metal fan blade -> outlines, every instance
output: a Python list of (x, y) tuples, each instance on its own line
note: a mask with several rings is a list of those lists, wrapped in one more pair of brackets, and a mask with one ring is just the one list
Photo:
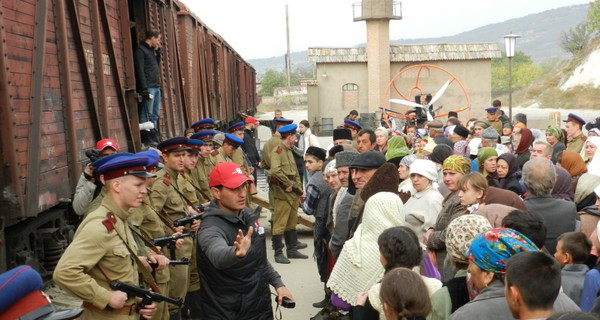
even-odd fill
[(390, 99), (389, 102), (390, 102), (407, 106), (412, 107), (416, 107), (420, 108), (424, 106), (423, 105), (410, 101), (399, 99)]
[(427, 121), (429, 122), (434, 120), (434, 118), (429, 111), (428, 113), (427, 111)]
[(429, 104), (427, 106), (433, 105), (444, 93), (445, 91), (448, 87), (450, 83), (450, 81), (447, 81), (436, 93), (433, 97)]

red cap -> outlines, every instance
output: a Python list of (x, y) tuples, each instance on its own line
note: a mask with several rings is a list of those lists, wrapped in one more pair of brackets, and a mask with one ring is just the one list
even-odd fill
[(252, 181), (249, 177), (245, 176), (243, 172), (240, 167), (236, 164), (232, 162), (221, 162), (216, 165), (211, 172), (209, 178), (209, 187), (223, 186), (229, 189), (233, 189), (237, 188), (247, 181)]
[(257, 125), (259, 125), (259, 123), (255, 118), (250, 116), (245, 119), (245, 122), (246, 124), (251, 123)]
[(118, 151), (118, 147), (117, 142), (111, 139), (102, 139), (96, 143), (96, 149), (100, 151), (104, 150), (104, 149), (109, 147), (115, 149), (115, 151)]

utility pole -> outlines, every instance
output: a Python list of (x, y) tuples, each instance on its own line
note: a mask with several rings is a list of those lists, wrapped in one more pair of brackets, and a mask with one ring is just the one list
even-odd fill
[(285, 6), (286, 14), (286, 28), (287, 46), (286, 63), (287, 83), (287, 87), (291, 86), (291, 63), (290, 42), (289, 24), (288, 5)]

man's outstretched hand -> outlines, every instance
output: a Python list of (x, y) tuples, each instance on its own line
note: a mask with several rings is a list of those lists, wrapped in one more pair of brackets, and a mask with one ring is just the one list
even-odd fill
[(254, 231), (254, 230), (253, 226), (249, 227), (246, 236), (244, 236), (242, 230), (240, 229), (238, 230), (238, 234), (234, 243), (235, 251), (236, 256), (240, 258), (245, 257), (247, 253), (251, 246), (251, 238)]

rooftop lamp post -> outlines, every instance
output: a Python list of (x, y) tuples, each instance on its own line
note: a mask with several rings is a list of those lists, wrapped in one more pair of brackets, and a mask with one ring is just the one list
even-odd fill
[(504, 35), (506, 54), (509, 64), (509, 117), (510, 121), (512, 121), (512, 58), (515, 54), (516, 40), (521, 36), (510, 33), (512, 34)]

